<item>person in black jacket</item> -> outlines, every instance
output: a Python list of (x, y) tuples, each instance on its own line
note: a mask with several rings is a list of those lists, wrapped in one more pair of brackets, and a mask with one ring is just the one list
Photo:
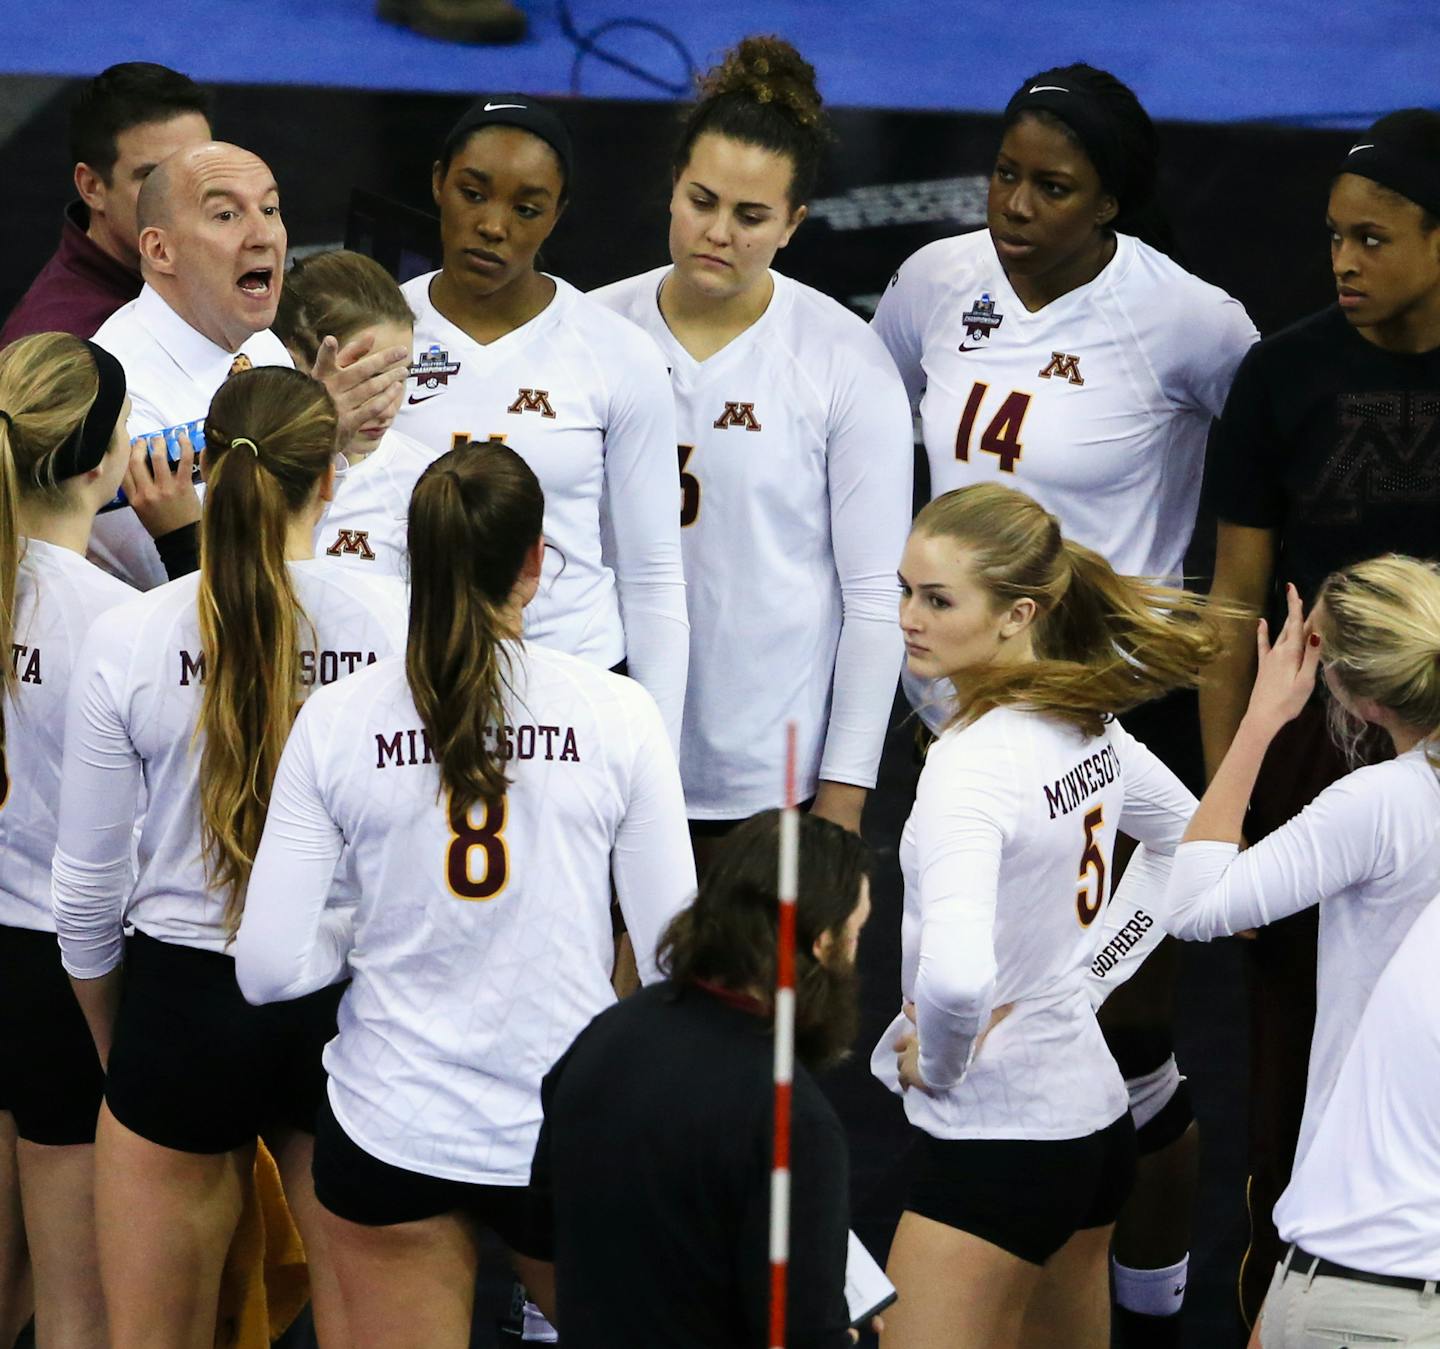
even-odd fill
[[(598, 1015), (548, 1074), (541, 1089), (545, 1117), (532, 1172), (532, 1192), (554, 1217), (558, 1323), (565, 1349), (634, 1349), (634, 1345), (728, 1349), (766, 1345), (769, 1301), (768, 1230), (773, 1118), (772, 1037), (776, 953), (779, 811), (751, 817), (727, 837), (692, 906), (671, 922), (658, 957), (668, 977)], [(828, 1349), (852, 1344), (844, 1291), (848, 1222), (848, 1154), (842, 1126), (811, 1073), (845, 1056), (858, 1028), (855, 946), (870, 910), (867, 849), (857, 836), (814, 816), (802, 815), (796, 931), (796, 1064), (793, 1083), (788, 1338), (790, 1349)]]

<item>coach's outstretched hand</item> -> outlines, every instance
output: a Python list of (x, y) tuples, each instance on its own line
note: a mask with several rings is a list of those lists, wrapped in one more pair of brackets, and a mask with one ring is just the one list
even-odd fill
[(361, 427), (394, 412), (403, 397), (410, 356), (409, 348), (395, 347), (374, 351), (374, 334), (367, 333), (341, 348), (333, 335), (323, 338), (310, 374), (325, 385), (336, 405), (339, 421), (338, 443), (342, 447), (349, 445)]

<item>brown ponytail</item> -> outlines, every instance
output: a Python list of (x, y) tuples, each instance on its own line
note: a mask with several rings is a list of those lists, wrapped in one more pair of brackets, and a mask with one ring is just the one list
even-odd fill
[(100, 388), (95, 362), (82, 341), (66, 333), (42, 333), (19, 339), (0, 352), (0, 455), (0, 640), (6, 644), (0, 679), (0, 754), (5, 746), (4, 700), (16, 693), (18, 685), (8, 650), (14, 636), (19, 568), (23, 552), (19, 507), (22, 496), (59, 493), (54, 474), (54, 453), (83, 422)]
[(410, 690), (439, 766), (442, 790), (448, 794), (452, 814), (463, 814), (478, 802), (495, 803), (509, 786), (502, 760), (494, 748), (495, 728), (505, 724), (504, 695), (509, 683), (508, 654), (501, 641), (508, 635), (502, 614), (529, 552), (543, 532), (544, 497), (536, 476), (524, 459), (499, 441), (472, 442), (447, 452), (428, 467), (413, 490), (408, 525), (411, 595), (405, 671)]
[(293, 369), (266, 366), (232, 376), (215, 395), (206, 418), (206, 479), (198, 608), (205, 674), (197, 737), (202, 739), (200, 782), (202, 847), (211, 884), (226, 893), (226, 923), (231, 935), (238, 928), (248, 879), (263, 828), (276, 769), (298, 706), (302, 611), (286, 565), (285, 548), (289, 521), (312, 504), (317, 487), (334, 458), (337, 430), (335, 405), (322, 385)]
[(965, 698), (954, 720), (967, 724), (996, 706), (1021, 706), (1048, 713), (1093, 736), (1100, 733), (1107, 716), (1122, 713), (1174, 689), (1198, 685), (1203, 668), (1217, 656), (1222, 646), (1215, 606), (1204, 596), (1115, 572), (1100, 554), (1063, 538), (1058, 520), (1022, 492), (987, 482), (945, 493), (921, 510), (913, 529), (928, 536), (950, 538), (968, 550), (977, 576), (999, 609), (1027, 596), (1035, 602), (1034, 661), (967, 673)]

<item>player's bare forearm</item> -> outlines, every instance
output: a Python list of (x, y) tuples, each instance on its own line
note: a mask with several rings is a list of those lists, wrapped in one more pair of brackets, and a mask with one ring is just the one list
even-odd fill
[(831, 821), (856, 834), (860, 833), (864, 806), (868, 795), (867, 788), (825, 780), (821, 780), (818, 785), (811, 814)]
[[(1214, 777), (1236, 733), (1247, 706), (1256, 670), (1256, 655), (1253, 618), (1221, 620), (1225, 642), (1221, 656), (1209, 667), (1199, 693), (1202, 741), (1207, 779)], [(1277, 531), (1223, 523), (1218, 523), (1215, 573), (1210, 592), (1212, 599), (1246, 607), (1257, 617), (1266, 603), (1273, 580), (1277, 545)]]
[(118, 966), (101, 977), (92, 979), (81, 979), (71, 976), (70, 982), (94, 1041), (102, 1068), (108, 1070), (108, 1061), (120, 998), (123, 966)]
[(1256, 662), (1252, 623), (1226, 621), (1225, 626), (1225, 648), (1220, 657), (1209, 667), (1199, 691), (1199, 709), (1206, 778), (1208, 782), (1214, 778), (1233, 740), (1243, 718), (1256, 671)]

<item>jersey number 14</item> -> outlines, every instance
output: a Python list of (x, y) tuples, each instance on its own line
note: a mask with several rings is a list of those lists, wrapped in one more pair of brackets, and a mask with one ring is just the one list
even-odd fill
[[(1032, 396), (1022, 391), (1012, 391), (1003, 400), (980, 436), (979, 450), (998, 456), (1000, 470), (1012, 474), (1024, 448), (1020, 438), (1022, 424)], [(969, 462), (972, 439), (980, 408), (989, 389), (988, 384), (977, 381), (973, 386), (960, 419), (955, 442), (955, 456), (957, 460)]]

